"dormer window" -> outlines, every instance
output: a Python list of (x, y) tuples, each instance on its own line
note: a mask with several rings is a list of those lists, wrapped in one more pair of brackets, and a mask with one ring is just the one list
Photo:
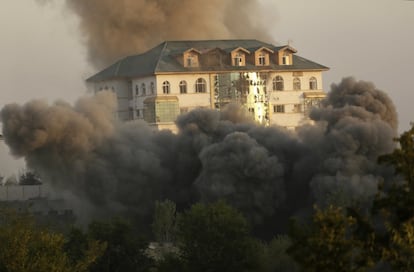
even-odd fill
[(297, 51), (297, 50), (288, 45), (281, 48), (279, 48), (279, 50), (277, 54), (277, 61), (278, 65), (293, 65), (293, 54), (298, 52)]
[(274, 51), (266, 47), (261, 47), (255, 51), (255, 65), (258, 66), (267, 66), (271, 63), (270, 62), (269, 54), (273, 54), (274, 52)]
[(188, 55), (187, 60), (187, 67), (191, 67), (194, 66), (194, 56), (192, 55)]
[(184, 67), (198, 67), (199, 65), (199, 56), (201, 53), (201, 52), (193, 48), (190, 48), (183, 53), (183, 63)]
[(234, 61), (234, 66), (243, 66), (243, 55), (241, 53), (237, 53), (235, 56)]
[(282, 64), (285, 65), (290, 65), (290, 57), (289, 53), (285, 52), (283, 55), (282, 60)]
[(250, 51), (247, 50), (241, 47), (239, 47), (231, 51), (231, 55), (232, 63), (233, 66), (245, 66), (246, 62), (246, 54), (250, 54)]
[(266, 57), (264, 53), (260, 53), (259, 57), (258, 58), (259, 65), (263, 66), (266, 65)]

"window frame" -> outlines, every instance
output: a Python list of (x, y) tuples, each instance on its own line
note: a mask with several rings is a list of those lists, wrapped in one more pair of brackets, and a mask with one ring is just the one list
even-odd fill
[(318, 89), (317, 85), (318, 86), (316, 77), (311, 77), (309, 80), (309, 89), (312, 90), (316, 90)]
[(170, 86), (170, 82), (168, 81), (164, 81), (162, 86), (163, 94), (170, 94), (171, 90)]
[(265, 54), (262, 52), (261, 52), (258, 57), (258, 65), (261, 66), (265, 66), (266, 64), (266, 54)]
[(297, 91), (301, 90), (301, 81), (299, 77), (295, 77), (293, 80), (293, 90)]
[(278, 75), (274, 77), (272, 81), (272, 86), (273, 91), (284, 91), (284, 80), (282, 76)]
[(239, 52), (237, 52), (234, 57), (234, 66), (238, 66), (239, 67), (244, 65), (242, 65), (243, 63), (243, 54)]
[(207, 93), (207, 84), (205, 79), (203, 78), (199, 78), (196, 80), (195, 87), (195, 93)]
[(180, 94), (187, 94), (187, 82), (185, 80), (181, 80), (179, 84)]
[(273, 113), (285, 113), (285, 105), (283, 104), (277, 104), (273, 105)]

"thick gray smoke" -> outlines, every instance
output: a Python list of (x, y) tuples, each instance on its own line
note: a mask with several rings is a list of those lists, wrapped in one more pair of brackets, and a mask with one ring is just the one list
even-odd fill
[(281, 128), (258, 126), (237, 116), (233, 107), (222, 113), (211, 110), (199, 109), (180, 116), (177, 121), (180, 132), (176, 135), (167, 131), (153, 132), (142, 122), (117, 124), (111, 117), (114, 102), (109, 93), (102, 93), (93, 98), (81, 99), (74, 107), (61, 103), (49, 106), (44, 103), (34, 101), (22, 106), (8, 104), (1, 112), (4, 137), (13, 154), (25, 157), (29, 167), (36, 169), (45, 179), (56, 187), (70, 190), (106, 215), (112, 212), (127, 212), (145, 216), (151, 213), (154, 201), (168, 198), (178, 203), (179, 207), (185, 207), (196, 201), (212, 201), (223, 198), (242, 211), (254, 222), (268, 224), (306, 209), (316, 202), (321, 204), (342, 199), (359, 203), (366, 201), (375, 194), (378, 182), (387, 178), (385, 169), (376, 163), (378, 156), (392, 151), (394, 147), (393, 138), (396, 134), (396, 110), (389, 98), (372, 84), (348, 78), (334, 86), (320, 109), (314, 110), (311, 115), (316, 124), (302, 127), (296, 132), (287, 131)]
[[(66, 0), (66, 6), (72, 11), (79, 16), (81, 30), (88, 49), (90, 61), (98, 67), (101, 68), (126, 55), (136, 54), (144, 51), (166, 40), (203, 39), (251, 38), (253, 36), (259, 39), (271, 40), (265, 31), (266, 25), (264, 18), (259, 10), (263, 3), (257, 0), (142, 0)], [(36, 0), (41, 3), (53, 0)]]

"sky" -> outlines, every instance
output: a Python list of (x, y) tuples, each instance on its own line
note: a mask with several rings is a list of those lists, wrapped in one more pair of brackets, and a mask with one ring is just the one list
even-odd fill
[[(287, 44), (289, 40), (291, 45), (297, 49), (299, 55), (329, 67), (323, 78), (325, 91), (329, 91), (331, 83), (338, 83), (343, 77), (354, 76), (357, 80), (371, 81), (381, 90), (385, 91), (395, 103), (400, 120), (399, 131), (404, 131), (414, 119), (412, 104), (414, 100), (414, 86), (412, 79), (414, 72), (414, 1), (396, 0), (350, 0), (346, 1), (320, 0), (260, 0), (265, 7), (262, 16), (268, 23), (268, 32), (274, 40), (265, 42)], [(97, 71), (87, 60), (87, 52), (78, 28), (78, 18), (73, 14), (63, 9), (63, 0), (55, 1), (45, 5), (40, 5), (34, 0), (2, 0), (2, 7), (0, 11), (0, 107), (9, 103), (23, 103), (33, 99), (44, 99), (50, 102), (61, 99), (72, 103), (79, 97), (88, 93), (83, 81)], [(23, 165), (22, 161), (14, 161), (8, 154), (7, 147), (0, 143), (0, 173), (9, 174), (12, 170)]]

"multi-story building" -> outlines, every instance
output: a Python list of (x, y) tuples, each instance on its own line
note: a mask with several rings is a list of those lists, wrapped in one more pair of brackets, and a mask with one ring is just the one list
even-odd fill
[(309, 121), (308, 114), (310, 108), (318, 105), (325, 95), (322, 89), (322, 72), (329, 68), (296, 55), (297, 51), (289, 45), (283, 46), (276, 46), (256, 40), (206, 40), (204, 41), (167, 41), (142, 54), (130, 56), (122, 59), (86, 80), (95, 93), (104, 90), (112, 90), (117, 94), (118, 104), (118, 119), (123, 120), (131, 120), (142, 119), (158, 129), (175, 129), (174, 122), (179, 114), (184, 113), (195, 108), (221, 109), (229, 103), (239, 103), (256, 122), (266, 125), (278, 125), (289, 128), (294, 128)]

